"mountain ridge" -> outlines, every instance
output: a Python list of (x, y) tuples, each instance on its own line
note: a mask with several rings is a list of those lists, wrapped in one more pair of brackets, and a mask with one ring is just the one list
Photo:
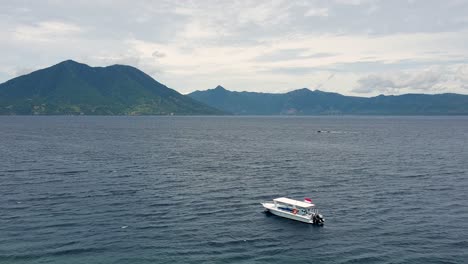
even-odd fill
[(195, 99), (213, 107), (239, 115), (328, 115), (332, 114), (383, 115), (468, 115), (468, 95), (449, 93), (430, 95), (432, 94), (425, 94), (381, 95), (373, 97), (366, 97), (348, 96), (337, 93), (314, 90), (303, 88), (283, 93), (272, 93), (242, 92), (230, 91), (221, 86), (216, 87), (218, 88), (192, 92), (188, 95)]
[(283, 93), (264, 93), (244, 91), (240, 92), (230, 91), (219, 85), (212, 89), (197, 91), (184, 95), (160, 83), (142, 71), (132, 66), (117, 64), (101, 67), (93, 67), (71, 60), (66, 60), (51, 66), (12, 79), (0, 84), (0, 115), (35, 115), (173, 115), (219, 115), (232, 113), (238, 115), (328, 115), (332, 114), (343, 115), (351, 114), (376, 115), (468, 115), (468, 96), (454, 93), (434, 94), (410, 94), (367, 97), (347, 96), (342, 94), (302, 88)]

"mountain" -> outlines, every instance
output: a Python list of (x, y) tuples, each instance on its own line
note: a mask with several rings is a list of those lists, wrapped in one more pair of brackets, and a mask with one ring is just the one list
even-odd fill
[(251, 114), (268, 115), (276, 112), (281, 107), (282, 101), (282, 96), (279, 94), (257, 93), (253, 92), (232, 92), (225, 89), (221, 86), (218, 86), (214, 89), (203, 91), (196, 91), (188, 95), (198, 101), (202, 102), (218, 109), (222, 109), (228, 112), (238, 114)]
[(0, 114), (6, 115), (17, 114), (29, 115), (33, 114), (54, 115), (70, 114), (99, 115), (166, 115), (170, 114), (185, 115), (195, 114), (199, 115), (212, 114), (224, 114), (219, 110), (215, 109), (177, 92), (156, 81), (146, 74), (134, 67), (122, 65), (116, 65), (105, 67), (92, 67), (71, 60), (67, 60), (56, 65), (21, 76), (0, 84)]
[(204, 91), (196, 91), (188, 95), (194, 99), (216, 108), (239, 115), (280, 115), (284, 114), (295, 115), (343, 114), (391, 115), (464, 115), (468, 114), (468, 95), (452, 94), (439, 94), (435, 95), (421, 94), (408, 94), (396, 96), (386, 96), (382, 95), (370, 98), (362, 97), (345, 96), (337, 93), (324, 92), (318, 90), (312, 91), (305, 88), (281, 94), (246, 92), (235, 92), (227, 90), (220, 86)]

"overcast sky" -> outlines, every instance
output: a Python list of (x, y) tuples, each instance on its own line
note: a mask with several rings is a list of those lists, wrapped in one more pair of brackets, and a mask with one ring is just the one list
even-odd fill
[(349, 95), (366, 96), (385, 94), (454, 92), (468, 94), (468, 0), (374, 1), (358, 0), (308, 1), (202, 1), (100, 1), (23, 1), (0, 1), (0, 82), (68, 59), (72, 59), (93, 66), (105, 66), (115, 64), (127, 64), (139, 68), (160, 82), (182, 93), (213, 88), (219, 84), (230, 90), (268, 92), (284, 92), (305, 87)]

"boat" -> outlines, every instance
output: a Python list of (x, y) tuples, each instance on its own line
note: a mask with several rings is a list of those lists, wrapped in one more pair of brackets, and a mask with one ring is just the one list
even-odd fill
[(261, 203), (266, 211), (278, 216), (302, 222), (310, 224), (323, 225), (325, 220), (324, 218), (318, 211), (310, 198), (305, 198), (304, 201), (300, 201), (284, 197), (273, 199), (273, 201), (265, 202)]

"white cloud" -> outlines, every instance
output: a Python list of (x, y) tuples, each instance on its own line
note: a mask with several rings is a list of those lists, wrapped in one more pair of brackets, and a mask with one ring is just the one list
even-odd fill
[(218, 35), (217, 34), (216, 29), (211, 27), (210, 26), (210, 25), (203, 24), (202, 21), (197, 20), (193, 20), (193, 21), (186, 25), (185, 29), (181, 33), (179, 37), (186, 39), (200, 39), (213, 38)]
[(234, 90), (271, 91), (282, 91), (303, 87), (317, 88), (348, 94), (400, 93), (407, 91), (431, 92), (440, 91), (464, 92), (468, 59), (468, 36), (468, 1), (447, 1), (444, 5), (414, 1), (409, 9), (406, 1), (343, 0), (327, 1), (210, 1), (180, 1), (164, 0), (144, 2), (118, 1), (111, 4), (107, 1), (64, 2), (60, 1), (19, 3), (0, 1), (0, 30), (5, 33), (0, 36), (0, 82), (16, 76), (18, 69), (39, 69), (66, 59), (74, 59), (91, 65), (128, 64), (138, 67), (159, 81), (183, 93), (209, 88), (221, 84)]
[(374, 0), (334, 0), (335, 3), (346, 5), (351, 5), (356, 6), (371, 2), (377, 2)]
[(45, 21), (32, 25), (18, 25), (14, 31), (14, 37), (19, 40), (32, 41), (52, 41), (59, 38), (69, 37), (72, 35), (83, 32), (83, 29), (76, 25), (68, 23), (57, 21)]
[(164, 54), (164, 53), (157, 50), (155, 50), (152, 54), (153, 57), (158, 58), (162, 58), (166, 56), (166, 54)]
[(263, 26), (261, 27), (269, 26), (273, 26), (285, 21), (289, 18), (288, 10), (288, 6), (285, 5), (285, 1), (280, 1), (271, 1), (260, 3), (255, 4), (257, 5), (245, 6), (245, 5), (241, 8), (241, 12), (238, 13), (237, 21), (241, 26), (247, 24), (253, 23), (254, 25)]
[(329, 15), (329, 9), (327, 8), (311, 8), (303, 15), (307, 17), (309, 16), (316, 17), (328, 17)]
[(377, 75), (376, 73), (362, 78), (357, 81), (358, 84), (352, 91), (359, 94), (373, 94), (378, 93), (391, 94), (414, 93), (423, 92), (427, 93), (456, 92), (466, 93), (468, 88), (467, 78), (468, 68), (468, 64), (462, 64), (445, 67), (433, 67), (419, 71), (389, 73)]

